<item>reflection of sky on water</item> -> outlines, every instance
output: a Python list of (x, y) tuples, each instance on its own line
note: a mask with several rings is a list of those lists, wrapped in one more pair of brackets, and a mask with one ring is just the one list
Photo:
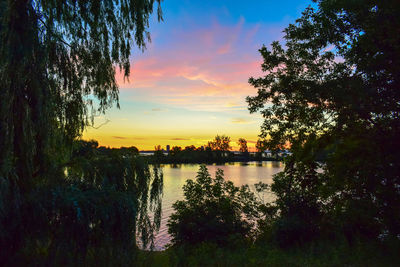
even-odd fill
[[(164, 177), (163, 211), (160, 230), (156, 237), (156, 249), (161, 250), (169, 242), (170, 238), (167, 232), (167, 225), (168, 218), (173, 211), (172, 204), (178, 200), (183, 200), (183, 194), (182, 187), (188, 179), (195, 179), (197, 172), (199, 168), (199, 164), (167, 164), (162, 166)], [(220, 165), (215, 164), (211, 165), (206, 165), (212, 177), (215, 177), (215, 173), (219, 167), (224, 171), (224, 178), (231, 181), (237, 186), (248, 184), (252, 190), (254, 188), (254, 184), (260, 182), (271, 184), (273, 175), (283, 170), (283, 162), (278, 162), (267, 161), (263, 162), (253, 162), (241, 163), (243, 162), (228, 163)], [(270, 195), (265, 195), (265, 201), (271, 201), (274, 197)]]

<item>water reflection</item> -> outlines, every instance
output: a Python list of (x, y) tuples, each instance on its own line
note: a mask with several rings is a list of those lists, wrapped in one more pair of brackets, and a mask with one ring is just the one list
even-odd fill
[(282, 168), (283, 167), (282, 162), (274, 161), (272, 161), (271, 164), (273, 168)]
[[(183, 199), (183, 194), (182, 187), (185, 183), (187, 179), (195, 179), (197, 172), (199, 168), (199, 164), (165, 164), (161, 166), (163, 170), (164, 178), (163, 210), (160, 230), (156, 237), (156, 249), (161, 251), (170, 240), (166, 225), (169, 217), (173, 211), (172, 204), (178, 200)], [(217, 170), (219, 168), (223, 170), (225, 179), (233, 182), (236, 186), (240, 186), (246, 184), (250, 185), (250, 189), (254, 189), (254, 184), (260, 182), (271, 184), (273, 175), (283, 170), (284, 164), (281, 162), (263, 161), (265, 162), (241, 162), (218, 164), (206, 165), (212, 177), (214, 177)], [(273, 201), (273, 196), (268, 194), (264, 197), (266, 201)]]

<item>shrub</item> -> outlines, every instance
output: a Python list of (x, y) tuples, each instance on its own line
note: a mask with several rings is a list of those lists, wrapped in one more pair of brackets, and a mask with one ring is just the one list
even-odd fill
[(219, 245), (236, 244), (242, 241), (244, 237), (248, 239), (253, 236), (255, 220), (258, 216), (258, 211), (259, 203), (256, 199), (255, 195), (251, 192), (248, 186), (236, 187), (231, 181), (224, 181), (222, 169), (218, 169), (214, 178), (211, 177), (205, 165), (201, 165), (195, 180), (188, 180), (183, 187), (184, 195), (184, 200), (175, 202), (173, 205), (175, 212), (170, 217), (168, 224), (168, 231), (172, 238), (172, 245), (193, 245), (205, 242), (215, 243)]

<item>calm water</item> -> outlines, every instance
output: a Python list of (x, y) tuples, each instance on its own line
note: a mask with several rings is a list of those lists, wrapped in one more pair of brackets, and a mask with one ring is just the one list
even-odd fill
[[(155, 239), (156, 250), (160, 250), (164, 249), (165, 245), (169, 243), (170, 239), (167, 230), (167, 222), (169, 217), (173, 211), (172, 205), (175, 201), (183, 199), (183, 194), (182, 187), (187, 179), (195, 179), (199, 166), (198, 164), (180, 164), (176, 165), (168, 164), (162, 166), (164, 177), (164, 191), (162, 207), (162, 217), (160, 230)], [(224, 165), (206, 165), (212, 177), (215, 177), (215, 173), (218, 168), (223, 169), (225, 179), (233, 182), (237, 186), (249, 184), (253, 190), (255, 183), (262, 182), (269, 184), (272, 182), (272, 176), (278, 172), (283, 171), (283, 164), (280, 162), (251, 162), (247, 163), (228, 163)], [(265, 195), (265, 200), (271, 199), (271, 195)]]

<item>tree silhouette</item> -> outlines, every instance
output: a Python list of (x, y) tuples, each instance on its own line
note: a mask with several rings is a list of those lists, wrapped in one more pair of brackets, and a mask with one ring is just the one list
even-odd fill
[(256, 143), (256, 146), (255, 146), (258, 153), (261, 153), (265, 151), (266, 149), (265, 141), (260, 139), (258, 139)]
[(173, 146), (170, 151), (171, 152), (169, 152), (171, 156), (177, 156), (181, 151), (182, 153), (182, 148), (178, 146)]
[(237, 144), (238, 142), (239, 147), (239, 151), (243, 153), (247, 153), (248, 152), (247, 141), (243, 138), (239, 138)]
[[(124, 1), (65, 1), (41, 0), (37, 1), (1, 1), (0, 22), (0, 79), (2, 86), (0, 97), (0, 123), (1, 127), (0, 150), (0, 171), (3, 177), (19, 177), (15, 180), (21, 191), (29, 191), (35, 181), (47, 175), (49, 179), (53, 176), (48, 173), (58, 166), (55, 159), (65, 153), (59, 146), (60, 142), (69, 141), (78, 136), (86, 125), (92, 121), (93, 115), (103, 112), (115, 102), (118, 107), (118, 89), (115, 78), (116, 66), (121, 70), (126, 78), (129, 76), (131, 47), (134, 43), (139, 49), (144, 49), (149, 36), (147, 30), (149, 17), (153, 10), (154, 0)], [(161, 20), (161, 9), (157, 13)]]
[(230, 137), (223, 135), (219, 136), (218, 134), (212, 141), (209, 141), (207, 146), (216, 151), (228, 151), (230, 148), (231, 150), (230, 141)]
[[(58, 265), (56, 257), (64, 257), (72, 265), (84, 265), (88, 251), (98, 251), (102, 256), (113, 255), (115, 260), (132, 259), (131, 249), (136, 248), (136, 230), (140, 230), (140, 235), (144, 243), (152, 239), (153, 230), (158, 226), (160, 198), (162, 187), (162, 178), (157, 167), (153, 170), (140, 160), (134, 148), (120, 153), (100, 153), (95, 142), (75, 144), (74, 139), (80, 136), (85, 126), (93, 122), (93, 117), (115, 104), (118, 106), (118, 88), (115, 78), (116, 70), (122, 71), (125, 78), (129, 77), (131, 49), (134, 45), (143, 50), (150, 39), (148, 31), (149, 18), (153, 11), (154, 0), (122, 1), (29, 0), (25, 1), (0, 1), (0, 153), (0, 259), (0, 265), (21, 265), (17, 262), (5, 262), (1, 260), (22, 259), (14, 253), (33, 253), (30, 257), (37, 259), (37, 251), (46, 251), (47, 259), (33, 265)], [(153, 223), (148, 216), (148, 210), (156, 211)], [(79, 162), (70, 158), (70, 154), (85, 160)], [(161, 19), (161, 10), (158, 4), (158, 18)], [(122, 261), (115, 264), (123, 265)]]
[[(318, 9), (307, 8), (296, 22), (285, 29), (284, 44), (273, 42), (270, 49), (264, 46), (260, 50), (263, 60), (262, 69), (266, 75), (259, 78), (250, 78), (249, 82), (259, 91), (256, 96), (247, 98), (250, 112), (260, 111), (265, 119), (261, 129), (261, 137), (266, 139), (267, 149), (280, 149), (289, 143), (294, 154), (288, 158), (284, 173), (275, 178), (273, 189), (278, 196), (278, 205), (281, 211), (282, 220), (279, 224), (292, 227), (292, 237), (306, 231), (301, 227), (309, 225), (322, 229), (320, 215), (350, 239), (355, 235), (376, 239), (382, 232), (387, 236), (397, 236), (400, 232), (400, 212), (386, 208), (400, 206), (399, 186), (400, 132), (400, 89), (400, 37), (399, 33), (400, 23), (398, 1), (340, 1), (318, 0)], [(323, 173), (316, 173), (317, 168), (323, 168)], [(318, 159), (324, 159), (324, 165), (319, 164)], [(289, 236), (282, 230), (282, 236)]]
[(174, 212), (170, 217), (168, 224), (168, 232), (172, 235), (172, 245), (194, 245), (204, 242), (213, 242), (225, 246), (230, 242), (239, 238), (250, 237), (254, 228), (255, 222), (258, 217), (259, 213), (258, 209), (260, 205), (256, 198), (254, 193), (250, 191), (249, 186), (236, 187), (231, 181), (225, 181), (222, 169), (217, 170), (214, 178), (211, 177), (205, 165), (201, 165), (195, 180), (187, 180), (183, 187), (184, 195), (184, 200), (177, 201), (173, 204)]

